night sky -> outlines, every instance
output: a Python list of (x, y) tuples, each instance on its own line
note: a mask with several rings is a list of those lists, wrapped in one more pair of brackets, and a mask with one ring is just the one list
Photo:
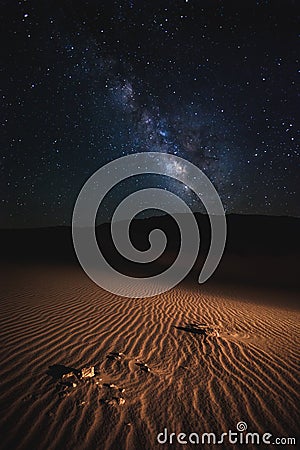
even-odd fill
[[(205, 1), (197, 0), (59, 1), (9, 1), (1, 1), (3, 22), (1, 39), (3, 50), (1, 77), (2, 96), (1, 113), (2, 138), (1, 151), (1, 227), (70, 225), (74, 203), (83, 184), (100, 166), (123, 155), (144, 151), (167, 152), (187, 159), (205, 171), (217, 189), (227, 213), (282, 215), (300, 216), (299, 189), (300, 182), (299, 169), (297, 79), (299, 75), (299, 62), (297, 53), (297, 1)], [(150, 176), (132, 178), (118, 187), (106, 200), (99, 212), (100, 220), (107, 220), (122, 197), (135, 190), (149, 186), (170, 189), (185, 200), (195, 210), (202, 210), (199, 200), (181, 184), (167, 177)], [(175, 174), (181, 167), (166, 167), (166, 174)]]

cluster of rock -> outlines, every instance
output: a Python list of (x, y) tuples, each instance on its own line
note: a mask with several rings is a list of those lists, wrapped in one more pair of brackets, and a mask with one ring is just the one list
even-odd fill
[[(125, 393), (125, 389), (121, 388), (116, 385), (112, 383), (102, 383), (102, 378), (96, 375), (94, 366), (89, 366), (83, 368), (79, 370), (73, 370), (69, 372), (62, 375), (60, 380), (60, 384), (63, 388), (62, 392), (62, 396), (69, 395), (69, 388), (75, 388), (81, 383), (88, 382), (92, 379), (95, 384), (100, 388), (106, 388), (110, 390), (106, 393), (108, 398), (102, 401), (102, 403), (112, 406), (121, 405), (125, 404), (125, 398), (121, 395)], [(84, 401), (80, 401), (78, 406), (83, 406), (87, 403)]]
[(72, 387), (76, 387), (80, 381), (85, 380), (83, 379), (91, 378), (95, 376), (95, 371), (94, 366), (89, 366), (91, 367), (86, 367), (82, 368), (80, 371), (71, 371), (62, 375), (61, 379), (61, 383), (67, 386)]
[[(119, 387), (113, 383), (103, 383), (102, 379), (93, 366), (88, 366), (78, 370), (73, 368), (59, 365), (50, 366), (50, 374), (58, 381), (59, 395), (63, 397), (71, 395), (73, 390), (82, 386), (86, 383), (90, 383), (99, 389), (104, 394), (100, 403), (110, 406), (123, 405), (125, 404), (125, 399), (123, 395), (126, 389)], [(107, 356), (108, 359), (112, 361), (119, 361), (125, 358), (125, 354), (121, 352), (110, 352)], [(149, 366), (139, 359), (135, 359), (135, 365), (139, 367), (141, 371), (148, 373), (151, 371)], [(79, 406), (83, 406), (88, 402), (84, 401), (78, 401)]]
[[(91, 378), (95, 377), (95, 370), (94, 366), (88, 366), (90, 367), (85, 367), (80, 370), (72, 370), (69, 372), (63, 373), (60, 377), (58, 386), (59, 388), (59, 395), (62, 397), (68, 396), (70, 393), (70, 389), (78, 387), (81, 383), (89, 381)], [(97, 378), (96, 383), (97, 385), (101, 379), (101, 378)]]

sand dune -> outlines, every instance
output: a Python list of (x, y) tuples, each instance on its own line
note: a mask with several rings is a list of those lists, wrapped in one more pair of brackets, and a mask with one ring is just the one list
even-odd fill
[[(299, 421), (299, 386), (297, 382), (299, 357), (299, 310), (263, 304), (265, 293), (250, 295), (247, 291), (224, 294), (221, 289), (190, 289), (186, 286), (178, 287), (170, 292), (153, 298), (143, 299), (125, 299), (113, 296), (92, 283), (81, 270), (71, 267), (34, 267), (24, 270), (13, 268), (3, 281), (4, 296), (1, 300), (1, 404), (4, 412), (1, 416), (1, 447), (13, 449), (150, 449), (163, 447), (156, 440), (156, 435), (166, 427), (170, 432), (200, 433), (213, 432), (220, 434), (230, 429), (235, 430), (238, 421), (247, 422), (249, 431), (261, 433), (269, 432), (276, 436), (297, 436)], [(58, 364), (73, 368), (94, 365), (98, 375), (94, 378), (64, 392), (50, 367)], [(108, 404), (117, 391), (108, 384), (124, 389), (125, 404)], [(113, 356), (112, 351), (125, 353), (119, 358)], [(144, 371), (142, 363), (146, 363), (151, 371)], [(182, 448), (178, 443), (169, 448)], [(238, 448), (223, 444), (222, 448)]]

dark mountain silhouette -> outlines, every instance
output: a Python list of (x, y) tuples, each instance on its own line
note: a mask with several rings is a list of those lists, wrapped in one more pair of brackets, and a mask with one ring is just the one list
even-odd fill
[[(210, 282), (228, 282), (258, 284), (267, 286), (297, 288), (300, 283), (297, 271), (300, 248), (299, 230), (300, 219), (288, 217), (258, 216), (241, 215), (227, 215), (227, 241), (225, 251), (221, 262)], [(47, 228), (8, 230), (0, 229), (1, 257), (1, 262), (15, 262), (24, 264), (32, 262), (61, 264), (70, 263), (78, 264), (73, 245), (70, 226)], [(148, 276), (165, 270), (176, 258), (180, 241), (180, 235), (175, 221), (169, 215), (133, 220), (130, 227), (130, 235), (132, 243), (140, 250), (146, 250), (149, 246), (148, 236), (151, 230), (158, 228), (164, 231), (168, 238), (168, 243), (165, 251), (162, 256), (153, 263), (141, 264), (133, 263), (120, 256), (114, 247), (110, 234), (110, 224), (106, 223), (97, 227), (96, 232), (99, 245), (107, 260), (115, 267), (125, 273), (137, 276)], [(210, 243), (210, 226), (208, 216), (201, 214), (195, 214), (201, 234), (201, 247), (197, 261), (189, 276), (192, 281), (196, 281), (206, 256)]]

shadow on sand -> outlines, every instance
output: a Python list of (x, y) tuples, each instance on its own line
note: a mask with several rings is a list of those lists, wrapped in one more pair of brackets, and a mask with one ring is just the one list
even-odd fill
[(57, 380), (61, 378), (62, 378), (62, 376), (71, 372), (76, 376), (78, 376), (80, 372), (80, 370), (74, 368), (59, 364), (54, 364), (56, 365), (49, 366), (48, 370), (46, 373), (52, 377), (53, 379)]
[(183, 326), (173, 326), (177, 329), (180, 330), (194, 334), (200, 335), (207, 336), (207, 326), (204, 324), (198, 324), (193, 323)]

